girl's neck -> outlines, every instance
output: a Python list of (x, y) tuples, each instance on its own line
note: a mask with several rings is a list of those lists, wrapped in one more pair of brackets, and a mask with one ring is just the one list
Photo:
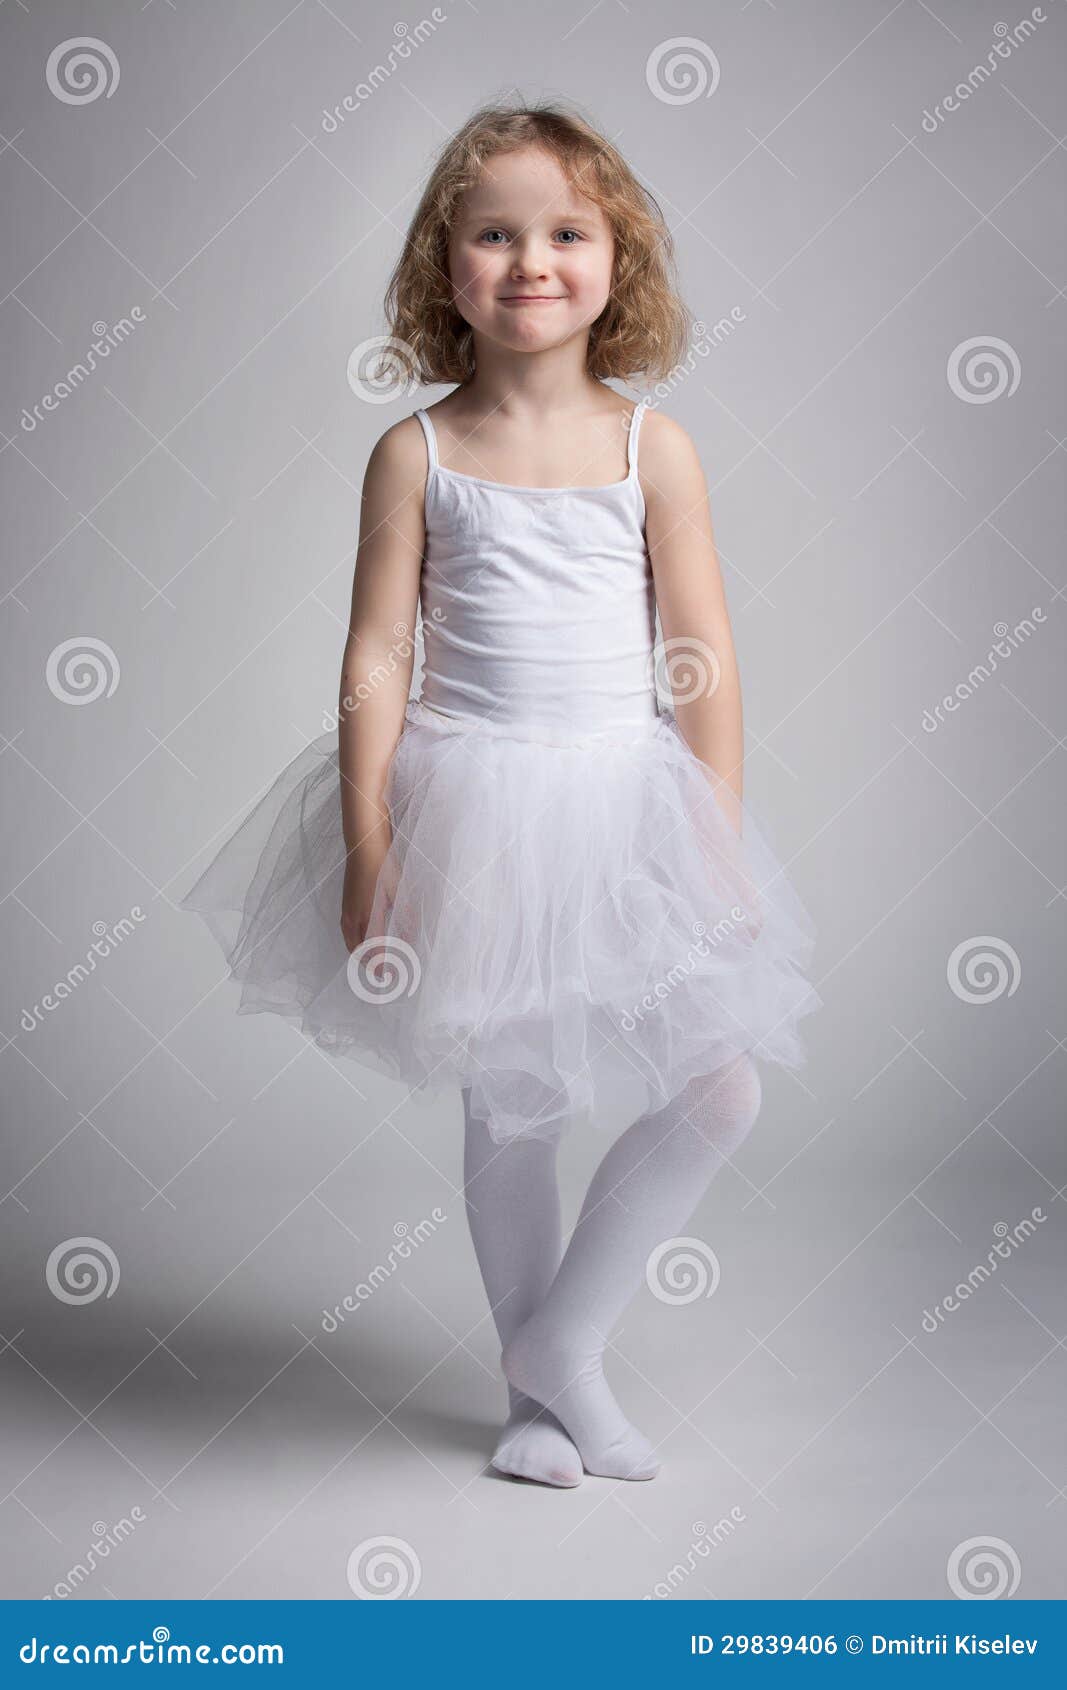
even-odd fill
[(474, 375), (458, 389), (473, 412), (482, 415), (494, 414), (519, 420), (530, 414), (543, 419), (547, 415), (561, 416), (581, 410), (603, 391), (605, 385), (589, 375), (585, 363), (586, 347), (583, 341), (576, 359), (574, 346), (569, 344), (535, 355), (514, 354), (496, 347), (476, 348), (477, 365)]

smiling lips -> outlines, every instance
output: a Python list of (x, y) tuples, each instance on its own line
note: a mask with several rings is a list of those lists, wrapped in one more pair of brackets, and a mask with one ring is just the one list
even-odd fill
[(529, 304), (540, 304), (557, 302), (566, 296), (520, 296), (502, 296), (500, 303), (512, 305)]

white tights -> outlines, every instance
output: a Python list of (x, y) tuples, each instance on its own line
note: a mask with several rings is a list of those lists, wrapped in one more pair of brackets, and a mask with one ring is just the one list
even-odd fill
[(501, 1471), (555, 1485), (576, 1485), (586, 1472), (619, 1478), (650, 1479), (660, 1468), (651, 1445), (624, 1417), (603, 1375), (602, 1356), (610, 1333), (643, 1279), (648, 1258), (657, 1245), (679, 1235), (720, 1167), (732, 1156), (757, 1118), (762, 1097), (758, 1069), (744, 1054), (712, 1074), (695, 1079), (663, 1108), (640, 1118), (611, 1145), (595, 1172), (563, 1260), (555, 1143), (523, 1138), (500, 1147), (491, 1140), (484, 1122), (470, 1119), (470, 1090), (464, 1087), (465, 1131), (464, 1173), (467, 1208), (475, 1250), (502, 1347), (502, 1367), (508, 1381), (510, 1413), (492, 1462)]

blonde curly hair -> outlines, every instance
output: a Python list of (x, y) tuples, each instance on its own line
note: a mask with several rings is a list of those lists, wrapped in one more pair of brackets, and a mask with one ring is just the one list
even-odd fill
[(448, 266), (449, 233), (461, 195), (475, 184), (485, 161), (495, 155), (534, 145), (556, 159), (571, 186), (603, 209), (614, 236), (614, 267), (610, 298), (589, 332), (587, 369), (594, 378), (665, 377), (678, 364), (686, 349), (691, 319), (675, 288), (673, 242), (656, 201), (638, 181), (618, 151), (581, 116), (558, 105), (543, 103), (533, 106), (488, 105), (477, 110), (441, 150), (407, 232), (404, 247), (391, 276), (386, 295), (386, 314), (392, 336), (405, 344), (419, 380), (425, 384), (468, 381), (474, 373), (473, 333), (453, 302)]

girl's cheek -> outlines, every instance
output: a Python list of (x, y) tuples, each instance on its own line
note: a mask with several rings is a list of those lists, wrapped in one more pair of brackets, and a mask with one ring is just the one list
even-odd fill
[(491, 257), (472, 260), (460, 267), (469, 297), (474, 298), (492, 293), (494, 289), (496, 268)]
[(461, 263), (451, 268), (451, 275), (454, 293), (461, 303), (472, 305), (479, 303), (489, 287), (489, 279), (483, 267), (466, 265)]

